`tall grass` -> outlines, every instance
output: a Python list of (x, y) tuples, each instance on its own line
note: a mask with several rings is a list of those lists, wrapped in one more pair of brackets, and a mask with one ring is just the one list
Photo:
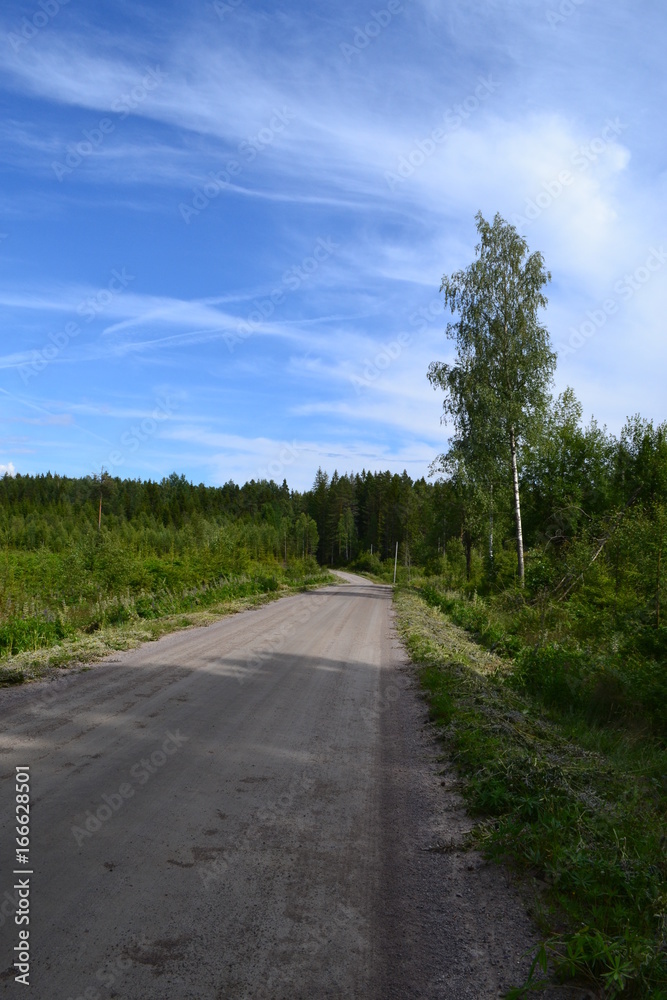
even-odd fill
[(548, 707), (561, 713), (580, 714), (591, 722), (642, 726), (660, 738), (667, 738), (667, 646), (662, 633), (667, 631), (650, 625), (620, 633), (604, 629), (600, 621), (599, 609), (579, 598), (566, 604), (541, 595), (536, 598), (515, 591), (485, 598), (472, 598), (440, 589), (435, 581), (421, 587), (422, 596), (431, 605), (447, 613), (455, 623), (470, 631), (480, 643), (489, 649), (514, 660), (511, 682), (516, 688), (526, 690)]
[(460, 774), (469, 809), (478, 820), (473, 840), (488, 856), (515, 865), (534, 886), (533, 911), (543, 936), (530, 979), (509, 994), (516, 999), (553, 982), (551, 977), (594, 986), (599, 997), (667, 1000), (667, 752), (664, 742), (648, 729), (631, 728), (626, 714), (612, 726), (600, 717), (590, 718), (585, 704), (576, 709), (554, 689), (548, 692), (516, 682), (517, 662), (485, 654), (452, 623), (451, 611), (488, 646), (504, 634), (482, 603), (463, 602), (451, 596), (441, 602), (436, 591), (427, 592), (421, 600), (414, 591), (399, 590), (397, 597), (399, 627), (428, 697), (430, 716)]
[(99, 532), (89, 527), (74, 533), (70, 544), (53, 551), (44, 546), (35, 550), (6, 546), (0, 557), (0, 657), (9, 657), (24, 651), (50, 647), (79, 634), (89, 634), (107, 626), (206, 609), (240, 599), (323, 580), (323, 574), (312, 557), (299, 558), (292, 552), (287, 562), (280, 558), (279, 539), (269, 525), (234, 522), (215, 523), (201, 520), (165, 532), (154, 524), (113, 523), (111, 519)]

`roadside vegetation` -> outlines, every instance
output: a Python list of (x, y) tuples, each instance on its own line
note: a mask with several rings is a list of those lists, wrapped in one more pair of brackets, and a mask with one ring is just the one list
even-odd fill
[[(662, 727), (650, 705), (639, 715), (621, 701), (616, 685), (604, 686), (591, 698), (578, 698), (564, 671), (554, 686), (548, 657), (535, 657), (533, 648), (518, 641), (522, 614), (515, 613), (515, 631), (505, 633), (510, 618), (494, 619), (485, 600), (464, 599), (440, 588), (441, 582), (430, 579), (397, 589), (396, 599), (400, 632), (414, 663), (418, 665), (433, 724), (439, 730), (445, 754), (457, 766), (468, 806), (479, 822), (470, 840), (490, 857), (514, 866), (530, 889), (532, 913), (543, 936), (529, 983), (517, 984), (517, 998), (554, 981), (572, 981), (598, 989), (603, 997), (647, 997), (663, 1000), (667, 997), (667, 753)], [(484, 647), (502, 648), (505, 634), (515, 654), (502, 657)], [(536, 683), (536, 662), (546, 678), (544, 688)], [(533, 671), (526, 677), (525, 660)]]
[(269, 484), (217, 489), (193, 486), (175, 475), (159, 484), (113, 479), (72, 479), (52, 476), (3, 478), (0, 487), (0, 684), (20, 683), (40, 675), (48, 667), (89, 660), (188, 625), (209, 623), (219, 616), (330, 579), (311, 555), (318, 539), (314, 523), (299, 509), (288, 489)]
[(420, 672), (433, 720), (459, 769), (471, 812), (481, 818), (474, 839), (488, 855), (512, 862), (537, 887), (535, 915), (545, 937), (534, 958), (530, 979), (510, 993), (515, 999), (549, 984), (550, 977), (592, 985), (599, 996), (667, 999), (667, 630), (664, 617), (664, 547), (667, 524), (667, 428), (634, 416), (616, 440), (594, 422), (581, 428), (582, 409), (570, 388), (554, 400), (551, 391), (557, 358), (539, 314), (547, 304), (544, 290), (550, 278), (539, 253), (530, 254), (525, 240), (497, 214), (491, 225), (479, 213), (475, 262), (443, 280), (441, 290), (454, 317), (446, 332), (456, 346), (453, 363), (433, 362), (427, 375), (444, 393), (443, 410), (453, 427), (448, 450), (433, 463), (452, 499), (459, 499), (458, 538), (464, 549), (463, 573), (457, 544), (445, 543), (439, 561), (428, 556), (421, 581), (407, 563), (413, 589), (397, 593), (400, 628)]

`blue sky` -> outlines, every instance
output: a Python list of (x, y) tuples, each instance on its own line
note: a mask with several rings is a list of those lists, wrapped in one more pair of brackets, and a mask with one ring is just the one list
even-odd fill
[(666, 413), (667, 195), (665, 144), (667, 9), (661, 0), (634, 6), (614, 0), (432, 0), (269, 4), (255, 0), (156, 2), (8, 1), (1, 14), (0, 275), (0, 470), (86, 475), (104, 466), (115, 475), (157, 479), (174, 471), (210, 484), (268, 477), (307, 489), (318, 466), (343, 471), (387, 468), (419, 477), (446, 443), (447, 429), (440, 424), (442, 398), (426, 383), (427, 364), (452, 356), (439, 289), (441, 276), (471, 262), (476, 241), (474, 214), (503, 214), (544, 257), (553, 277), (545, 319), (559, 356), (557, 389), (572, 385), (585, 410), (616, 433), (635, 411), (660, 422)]

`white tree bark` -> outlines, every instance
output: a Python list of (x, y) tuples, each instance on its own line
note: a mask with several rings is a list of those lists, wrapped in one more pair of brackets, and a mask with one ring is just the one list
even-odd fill
[(524, 558), (521, 517), (519, 488), (515, 436), (513, 425), (510, 429), (510, 441), (512, 473), (514, 504), (515, 521), (516, 527), (516, 539), (519, 583), (522, 587), (524, 584)]

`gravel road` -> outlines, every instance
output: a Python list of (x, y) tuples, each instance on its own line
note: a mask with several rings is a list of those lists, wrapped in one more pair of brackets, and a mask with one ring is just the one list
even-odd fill
[(455, 847), (469, 823), (431, 737), (409, 665), (392, 629), (391, 589), (342, 573), (340, 585), (289, 597), (204, 627), (177, 633), (58, 680), (0, 691), (1, 996), (24, 996), (25, 987), (14, 981), (15, 903), (13, 806), (15, 767), (29, 765), (31, 778), (30, 995), (38, 1000), (182, 1000), (286, 1000), (498, 997), (526, 968), (525, 950), (532, 944), (531, 925), (500, 870)]

